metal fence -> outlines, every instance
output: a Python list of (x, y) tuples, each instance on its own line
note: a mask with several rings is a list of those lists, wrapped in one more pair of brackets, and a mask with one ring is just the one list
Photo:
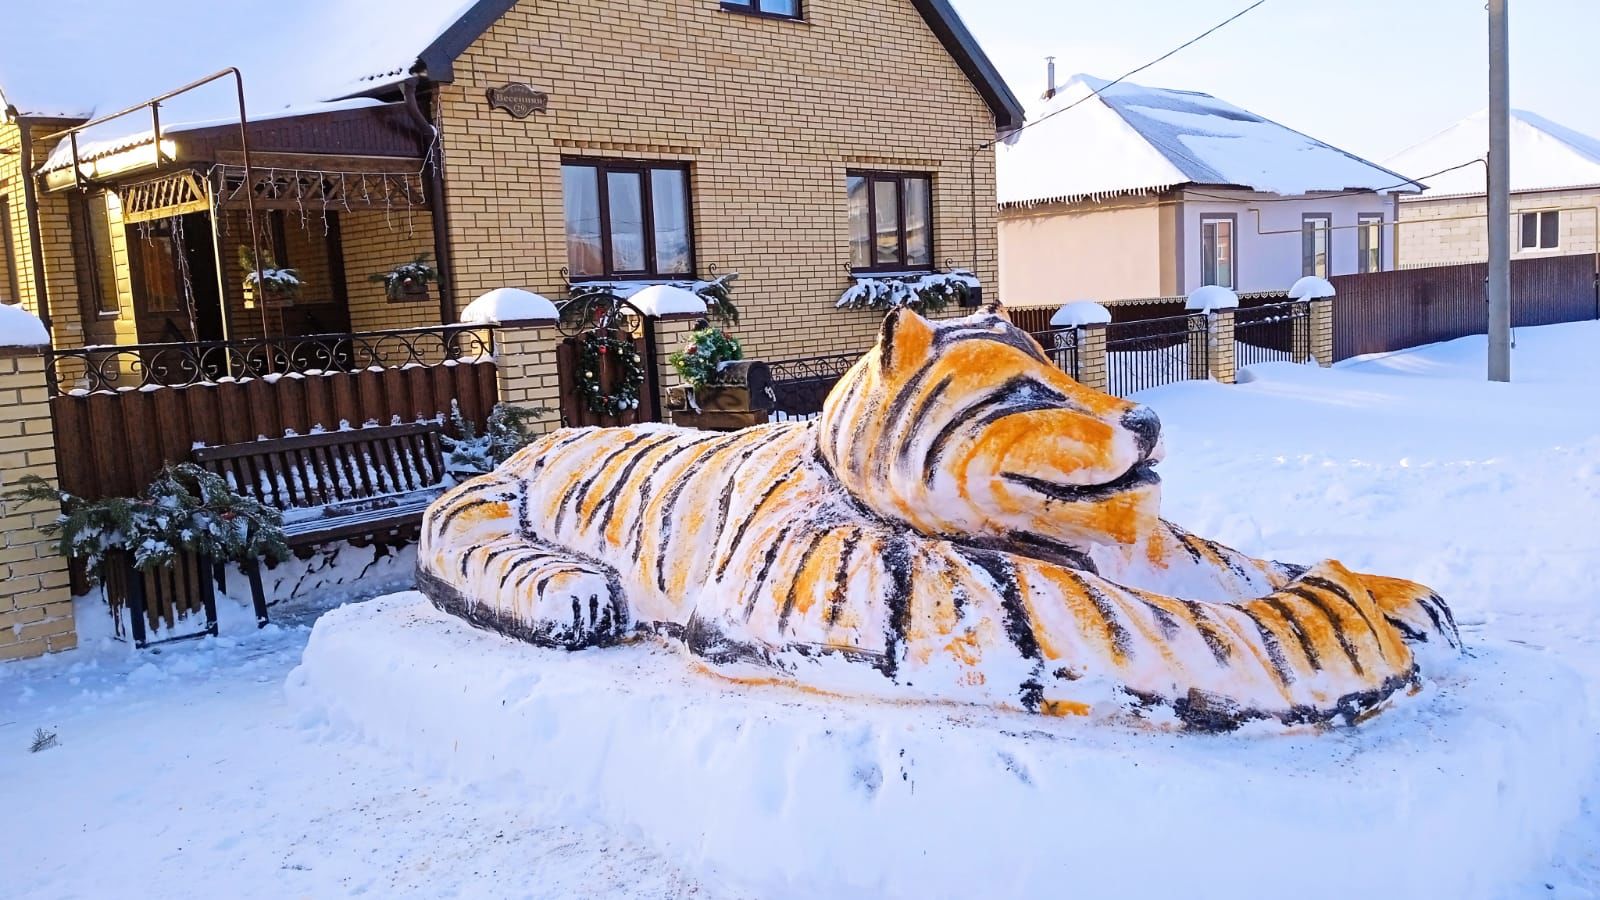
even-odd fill
[(826, 397), (839, 380), (860, 357), (862, 353), (845, 353), (775, 361), (769, 364), (774, 395), (773, 419), (780, 421), (804, 420), (819, 416)]
[(1039, 343), (1056, 367), (1075, 379), (1080, 378), (1078, 330), (1074, 327), (1052, 329), (1031, 333), (1032, 337)]
[(1235, 367), (1241, 367), (1270, 361), (1294, 361), (1306, 359), (1310, 353), (1310, 332), (1308, 318), (1310, 309), (1306, 303), (1288, 302), (1236, 309), (1234, 317)]
[(1106, 328), (1107, 369), (1109, 393), (1123, 397), (1141, 390), (1194, 378), (1205, 379), (1209, 372), (1208, 333), (1209, 327), (1208, 316), (1196, 314), (1111, 323)]

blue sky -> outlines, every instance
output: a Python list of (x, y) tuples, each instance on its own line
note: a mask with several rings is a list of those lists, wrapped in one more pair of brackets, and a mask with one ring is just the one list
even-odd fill
[[(1226, 28), (1130, 80), (1148, 85), (1205, 91), (1357, 154), (1382, 160), (1487, 105), (1487, 27), (1484, 0), (1271, 0)], [(1031, 104), (1044, 88), (1045, 56), (1055, 55), (1061, 80), (1080, 70), (1111, 79), (1158, 56), (1248, 5), (1249, 0), (952, 0), (1019, 97)], [(1600, 0), (1510, 0), (1512, 103), (1589, 134), (1600, 137), (1600, 48)]]

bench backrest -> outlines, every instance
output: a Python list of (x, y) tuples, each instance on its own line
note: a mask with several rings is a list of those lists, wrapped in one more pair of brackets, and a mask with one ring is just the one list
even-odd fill
[(445, 477), (439, 422), (423, 422), (392, 426), (377, 426), (194, 449), (194, 461), (227, 480), (235, 491), (282, 510), (313, 507), (414, 492), (440, 486)]

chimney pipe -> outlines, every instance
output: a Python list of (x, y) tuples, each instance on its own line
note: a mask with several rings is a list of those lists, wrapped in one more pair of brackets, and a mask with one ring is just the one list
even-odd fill
[(1054, 97), (1057, 92), (1055, 58), (1052, 56), (1047, 56), (1047, 88), (1044, 94), (1044, 99), (1048, 100)]

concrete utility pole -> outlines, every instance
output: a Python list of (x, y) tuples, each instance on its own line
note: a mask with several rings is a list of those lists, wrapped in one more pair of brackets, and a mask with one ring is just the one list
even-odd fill
[(1488, 0), (1489, 28), (1489, 143), (1487, 201), (1488, 229), (1488, 376), (1491, 381), (1510, 382), (1510, 233), (1509, 176), (1509, 89), (1507, 0)]

